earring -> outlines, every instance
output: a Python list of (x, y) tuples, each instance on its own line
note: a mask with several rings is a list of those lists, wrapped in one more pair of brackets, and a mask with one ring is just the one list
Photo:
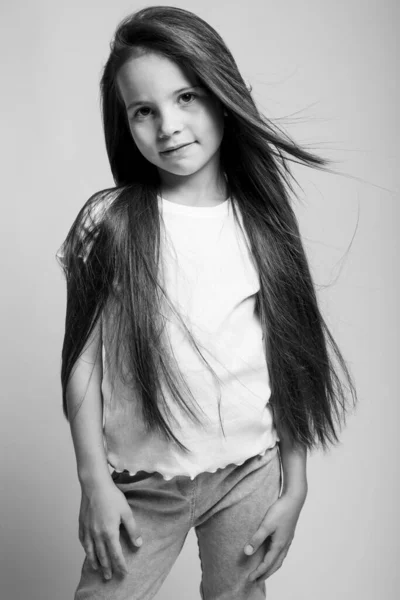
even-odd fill
[(224, 109), (223, 114), (224, 117), (227, 117), (228, 115), (228, 113), (226, 109)]

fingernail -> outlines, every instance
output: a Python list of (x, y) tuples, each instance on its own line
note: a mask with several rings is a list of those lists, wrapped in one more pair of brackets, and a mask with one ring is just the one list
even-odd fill
[(252, 547), (249, 543), (248, 546), (247, 544), (244, 550), (246, 554), (252, 554), (254, 550), (253, 545)]
[(111, 574), (107, 573), (105, 575), (105, 579), (109, 580), (111, 578)]
[(142, 537), (138, 537), (135, 541), (135, 543), (137, 546), (141, 546), (143, 542)]

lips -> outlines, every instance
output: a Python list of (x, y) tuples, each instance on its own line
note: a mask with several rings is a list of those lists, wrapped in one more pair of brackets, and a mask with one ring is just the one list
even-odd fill
[(192, 142), (189, 143), (181, 144), (180, 145), (172, 146), (168, 148), (163, 151), (159, 152), (162, 154), (172, 152), (173, 150), (177, 150), (186, 146), (190, 145)]

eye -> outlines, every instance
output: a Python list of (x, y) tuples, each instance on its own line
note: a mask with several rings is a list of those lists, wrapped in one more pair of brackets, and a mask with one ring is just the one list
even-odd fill
[(196, 94), (195, 94), (191, 92), (188, 92), (181, 94), (180, 99), (184, 101), (183, 102), (184, 104), (188, 104), (192, 102), (196, 97)]
[(134, 114), (134, 118), (141, 117), (146, 117), (150, 114), (151, 110), (149, 107), (143, 106), (144, 107), (140, 107)]

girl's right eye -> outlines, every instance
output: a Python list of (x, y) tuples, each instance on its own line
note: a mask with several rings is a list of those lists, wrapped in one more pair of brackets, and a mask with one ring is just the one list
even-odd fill
[[(143, 106), (145, 107), (141, 107), (133, 114), (134, 118), (139, 117), (147, 117), (151, 110), (149, 107), (147, 107)], [(146, 114), (143, 114), (144, 113)]]

